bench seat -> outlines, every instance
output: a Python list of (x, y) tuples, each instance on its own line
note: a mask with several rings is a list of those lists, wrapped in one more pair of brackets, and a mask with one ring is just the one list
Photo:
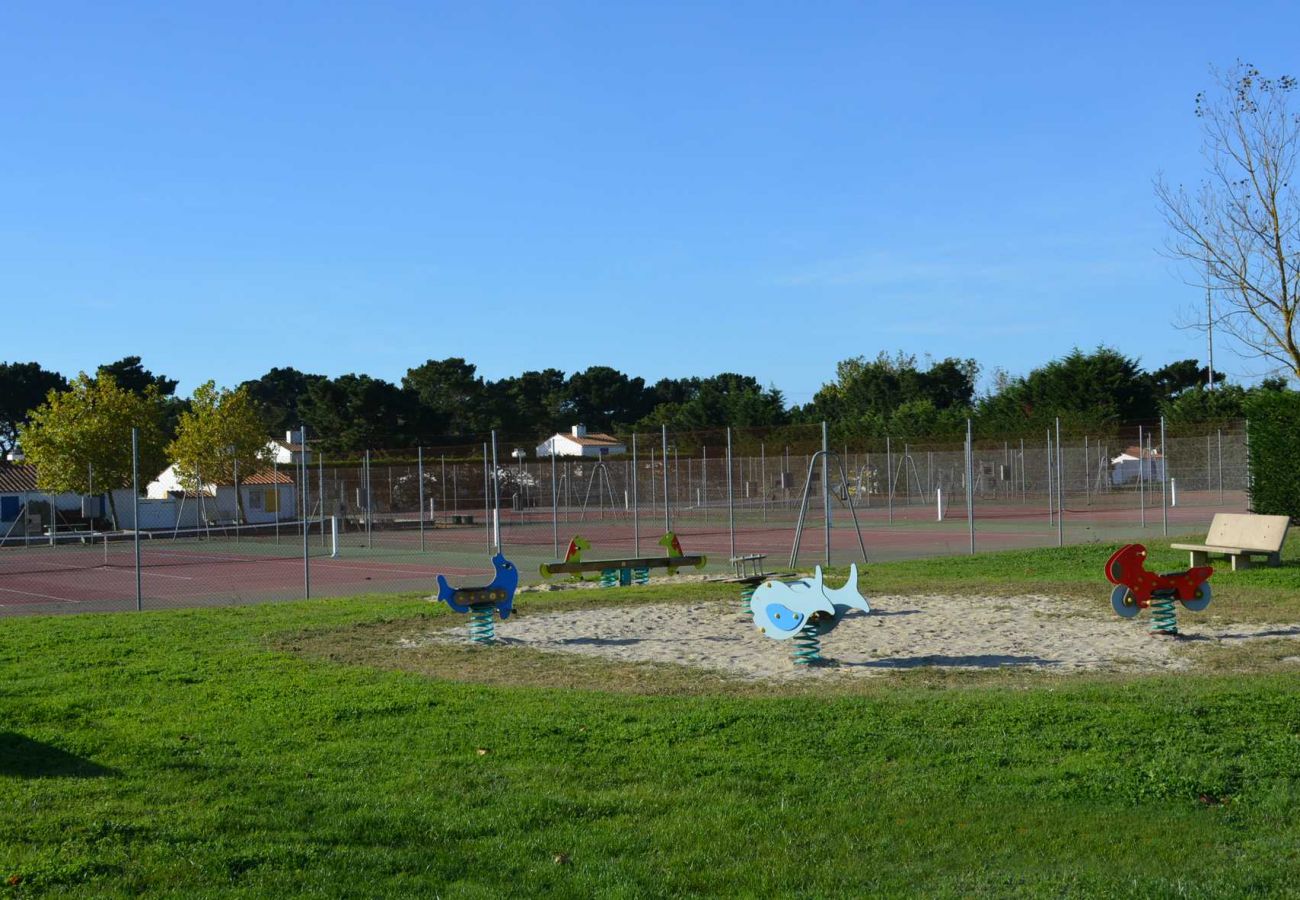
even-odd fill
[(1211, 554), (1228, 557), (1233, 571), (1250, 568), (1253, 562), (1252, 557), (1265, 556), (1269, 566), (1281, 565), (1281, 551), (1289, 526), (1289, 518), (1285, 516), (1270, 516), (1220, 513), (1215, 515), (1204, 544), (1171, 544), (1172, 549), (1189, 551), (1191, 566), (1206, 565)]

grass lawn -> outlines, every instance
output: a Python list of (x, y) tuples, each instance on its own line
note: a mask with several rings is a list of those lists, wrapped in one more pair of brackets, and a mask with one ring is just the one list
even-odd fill
[[(403, 668), (373, 649), (398, 629), (464, 622), (415, 597), (370, 597), (218, 609), (6, 619), (0, 637), (0, 896), (496, 896), (511, 894), (631, 896), (714, 893), (751, 895), (1016, 895), (1211, 896), (1300, 893), (1300, 667), (1250, 661), (1178, 676), (1120, 677), (950, 678), (924, 671), (861, 680), (852, 690), (732, 683), (667, 667), (639, 669), (636, 678), (597, 661), (556, 658), (521, 666), (512, 648), (449, 649), (432, 672)], [(1101, 566), (1111, 547), (1091, 546), (873, 565), (862, 582), (865, 593), (1041, 592), (1109, 604)], [(1283, 569), (1216, 574), (1213, 614), (1228, 622), (1300, 623), (1300, 548), (1293, 543)], [(524, 595), (520, 610), (735, 595), (731, 587), (700, 586)], [(1186, 566), (1186, 557), (1151, 541), (1154, 569)]]

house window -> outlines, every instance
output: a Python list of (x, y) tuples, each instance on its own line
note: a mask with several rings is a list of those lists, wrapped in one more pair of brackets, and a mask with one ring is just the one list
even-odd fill
[(265, 511), (271, 513), (279, 513), (279, 499), (278, 488), (270, 488), (265, 491), (264, 501)]
[(248, 494), (249, 505), (252, 510), (262, 510), (263, 506), (263, 491), (250, 491)]

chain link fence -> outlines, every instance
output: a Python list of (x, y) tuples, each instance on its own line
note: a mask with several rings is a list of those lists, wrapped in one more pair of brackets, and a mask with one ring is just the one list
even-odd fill
[(914, 438), (846, 442), (823, 436), (822, 426), (585, 436), (567, 442), (589, 456), (537, 455), (549, 445), (497, 436), (473, 444), (364, 451), (345, 455), (316, 451), (317, 441), (227, 485), (207, 482), (169, 491), (161, 476), (95, 497), (44, 494), (33, 471), (11, 466), (0, 480), (0, 612), (152, 608), (397, 591), (431, 592), (435, 572), (467, 585), (486, 579), (492, 554), (500, 548), (528, 580), (538, 580), (540, 564), (560, 560), (574, 535), (586, 540), (586, 560), (664, 555), (664, 534), (673, 532), (686, 553), (708, 555), (708, 571), (729, 572), (734, 557), (758, 555), (769, 572), (800, 564), (872, 561), (1204, 532), (1214, 512), (1248, 509), (1248, 440), (1244, 421), (1209, 427), (1131, 426), (1098, 434), (1002, 439), (973, 435), (971, 442)]

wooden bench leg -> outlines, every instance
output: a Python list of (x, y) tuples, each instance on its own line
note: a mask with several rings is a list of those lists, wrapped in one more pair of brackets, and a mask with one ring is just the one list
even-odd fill
[(1251, 568), (1251, 561), (1248, 554), (1230, 554), (1231, 564), (1232, 571), (1241, 571)]
[(1271, 567), (1279, 567), (1281, 564), (1280, 553), (1270, 553), (1266, 564)]
[(1208, 564), (1209, 558), (1208, 552), (1193, 550), (1189, 551), (1190, 557), (1190, 567), (1204, 566)]

